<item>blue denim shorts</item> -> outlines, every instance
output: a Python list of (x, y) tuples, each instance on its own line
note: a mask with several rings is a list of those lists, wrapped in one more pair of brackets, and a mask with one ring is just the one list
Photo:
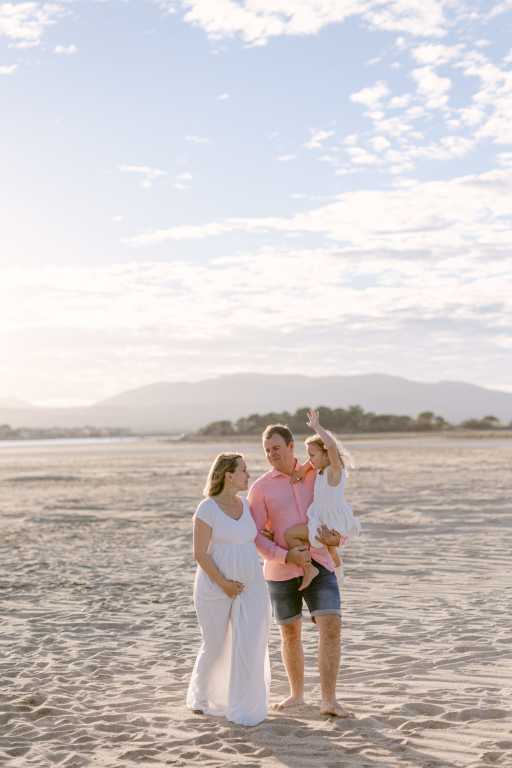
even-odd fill
[(318, 568), (319, 573), (305, 590), (299, 592), (299, 587), (302, 582), (302, 576), (283, 581), (267, 581), (271, 600), (274, 618), (278, 624), (286, 624), (302, 617), (303, 599), (305, 602), (313, 619), (316, 615), (329, 614), (341, 615), (341, 597), (335, 572), (329, 571), (315, 560), (314, 565)]

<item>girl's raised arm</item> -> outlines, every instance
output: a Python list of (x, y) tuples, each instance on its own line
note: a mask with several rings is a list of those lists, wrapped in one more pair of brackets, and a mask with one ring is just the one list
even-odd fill
[(319, 412), (311, 408), (308, 412), (308, 420), (307, 425), (317, 433), (323, 441), (327, 450), (330, 465), (328, 471), (329, 480), (331, 485), (338, 485), (344, 465), (343, 461), (340, 454), (336, 440), (332, 434), (321, 426), (319, 419)]

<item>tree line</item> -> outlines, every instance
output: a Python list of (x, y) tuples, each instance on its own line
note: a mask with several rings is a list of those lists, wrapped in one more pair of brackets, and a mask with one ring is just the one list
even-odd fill
[[(432, 411), (423, 411), (414, 418), (406, 415), (380, 414), (364, 410), (361, 406), (353, 405), (346, 409), (342, 408), (333, 409), (322, 406), (318, 408), (322, 425), (328, 429), (337, 432), (352, 433), (399, 432), (432, 432), (459, 428), (471, 430), (508, 429), (512, 428), (512, 422), (505, 428), (497, 417), (490, 415), (480, 419), (469, 419), (458, 425), (454, 425)], [(199, 430), (197, 434), (204, 436), (259, 435), (268, 424), (277, 423), (287, 424), (294, 433), (306, 433), (306, 427), (308, 407), (302, 407), (291, 413), (286, 411), (255, 414), (241, 418), (234, 422), (227, 420), (220, 420), (211, 422)]]

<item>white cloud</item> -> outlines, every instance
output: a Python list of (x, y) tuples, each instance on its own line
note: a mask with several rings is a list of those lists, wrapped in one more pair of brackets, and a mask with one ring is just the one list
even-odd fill
[(512, 9), (512, 0), (506, 0), (498, 3), (492, 8), (488, 14), (489, 18), (494, 18), (502, 14), (507, 12)]
[(35, 40), (37, 41), (32, 41), (10, 42), (8, 45), (9, 48), (22, 49), (22, 50), (26, 49), (37, 48), (40, 44), (40, 40)]
[(77, 45), (72, 44), (65, 46), (61, 45), (57, 45), (54, 49), (54, 53), (57, 55), (63, 55), (68, 56), (76, 54), (78, 51)]
[(406, 121), (399, 117), (393, 117), (380, 119), (374, 121), (375, 130), (380, 133), (384, 133), (394, 138), (400, 138), (412, 131), (412, 127)]
[(469, 77), (475, 78), (480, 81), (480, 89), (473, 97), (473, 107), (485, 112), (485, 118), (480, 124), (476, 135), (480, 139), (490, 139), (499, 144), (511, 144), (510, 126), (512, 122), (512, 71), (501, 68), (480, 52), (471, 52), (457, 66)]
[(224, 101), (230, 99), (230, 94), (226, 92), (225, 92), (223, 93), (222, 93), (217, 96), (217, 100), (222, 101)]
[(364, 105), (369, 108), (373, 108), (379, 105), (383, 98), (389, 94), (389, 89), (386, 83), (381, 80), (374, 85), (363, 89), (357, 92), (351, 94), (350, 98), (353, 102)]
[(337, 165), (338, 163), (338, 159), (335, 155), (329, 154), (323, 154), (318, 157), (319, 161), (333, 165)]
[(410, 156), (415, 158), (422, 157), (427, 157), (432, 159), (447, 160), (467, 155), (476, 146), (476, 137), (469, 138), (457, 135), (449, 136), (443, 137), (436, 143), (415, 148), (410, 150)]
[(351, 162), (356, 165), (368, 166), (380, 164), (381, 160), (377, 156), (373, 155), (363, 148), (359, 147), (349, 147), (345, 150), (350, 157)]
[(182, 172), (176, 176), (176, 179), (174, 184), (174, 188), (180, 191), (185, 191), (190, 189), (191, 187), (190, 183), (193, 177), (190, 172)]
[(419, 64), (426, 65), (441, 66), (449, 63), (455, 60), (460, 56), (463, 49), (462, 45), (447, 46), (438, 44), (426, 44), (412, 49), (412, 56)]
[(210, 143), (210, 139), (208, 138), (195, 135), (187, 135), (185, 138), (186, 141), (190, 143), (197, 144), (208, 144)]
[(449, 9), (452, 4), (449, 0), (386, 0), (388, 2), (374, 3), (372, 7), (376, 10), (370, 10), (365, 16), (377, 29), (406, 33), (413, 36), (422, 37), (443, 37), (447, 32), (449, 24), (445, 14), (445, 9)]
[[(405, 249), (400, 260), (384, 250), (272, 248), (244, 251), (235, 256), (212, 259), (206, 264), (181, 260), (151, 262), (145, 261), (87, 267), (57, 267), (49, 265), (22, 270), (11, 267), (3, 272), (0, 290), (4, 328), (18, 343), (7, 374), (24, 366), (34, 387), (38, 383), (38, 400), (55, 394), (55, 370), (46, 360), (66, 361), (66, 375), (60, 378), (60, 386), (76, 384), (72, 395), (88, 397), (108, 380), (110, 393), (168, 378), (204, 378), (212, 373), (247, 370), (271, 371), (278, 361), (281, 370), (303, 372), (305, 358), (309, 374), (351, 372), (356, 368), (370, 371), (381, 370), (429, 379), (436, 370), (433, 355), (454, 354), (453, 374), (442, 361), (443, 377), (488, 377), (490, 353), (497, 372), (502, 365), (506, 323), (512, 308), (503, 262), (496, 258), (479, 261), (470, 242), (462, 255), (434, 255)], [(24, 313), (19, 312), (19, 296), (23, 297)], [(236, 291), (226, 290), (226, 285), (236, 285)]]
[(312, 131), (311, 138), (303, 145), (309, 149), (315, 149), (322, 148), (325, 141), (334, 135), (333, 131), (320, 130), (316, 131)]
[[(419, 37), (440, 37), (445, 35), (448, 23), (443, 9), (451, 7), (451, 0), (367, 0), (303, 0), (299, 3), (294, 0), (243, 0), (182, 0), (185, 21), (203, 29), (212, 40), (234, 37), (238, 37), (250, 45), (264, 45), (273, 37), (315, 35), (327, 26), (343, 22), (350, 17), (361, 17), (369, 25), (375, 29), (400, 32)], [(159, 7), (176, 9), (177, 3), (173, 0), (158, 0)]]
[[(406, 252), (427, 250), (440, 258), (454, 252), (463, 253), (483, 242), (488, 249), (512, 248), (512, 227), (505, 225), (504, 220), (512, 218), (512, 178), (506, 169), (479, 175), (456, 178), (448, 181), (419, 182), (406, 190), (358, 190), (340, 195), (335, 202), (290, 217), (236, 218), (200, 225), (178, 226), (146, 233), (130, 238), (127, 242), (138, 246), (188, 239), (203, 239), (235, 232), (258, 233), (270, 232), (283, 233), (295, 232), (321, 235), (350, 245), (351, 250), (381, 250), (398, 255)], [(446, 151), (464, 151), (458, 146), (447, 146)]]
[(404, 95), (391, 98), (388, 104), (389, 107), (393, 109), (399, 109), (406, 108), (410, 103), (412, 98), (410, 94), (406, 94)]
[[(214, 222), (204, 225), (180, 225), (165, 229), (156, 230), (127, 238), (123, 242), (136, 246), (152, 245), (170, 241), (191, 240), (200, 240), (229, 233), (238, 229), (247, 229), (241, 226), (241, 220), (228, 220), (224, 222)], [(256, 224), (253, 229), (258, 230), (262, 230), (262, 225)], [(251, 227), (249, 223), (248, 230), (250, 231)]]
[(134, 174), (142, 178), (141, 185), (144, 188), (150, 188), (155, 180), (167, 176), (167, 172), (160, 169), (147, 166), (129, 165), (126, 164), (118, 166), (119, 170), (124, 173)]
[(380, 152), (390, 147), (390, 142), (386, 138), (381, 136), (378, 136), (373, 138), (370, 142), (375, 151)]
[(34, 2), (9, 2), (0, 4), (0, 37), (5, 37), (21, 43), (27, 43), (38, 44), (47, 28), (55, 23), (65, 13), (63, 4)]
[(286, 163), (296, 159), (296, 155), (292, 154), (284, 154), (282, 155), (281, 155), (276, 158), (278, 162), (282, 163)]
[(434, 72), (430, 67), (420, 67), (412, 70), (412, 77), (417, 82), (418, 88), (418, 93), (423, 97), (425, 105), (428, 109), (435, 109), (444, 107), (448, 101), (448, 93), (451, 88), (451, 81), (449, 78), (441, 77)]
[(17, 69), (17, 64), (12, 64), (14, 65), (0, 65), (0, 76), (5, 75), (3, 76), (8, 76), (14, 74)]
[(413, 120), (418, 120), (424, 117), (427, 113), (425, 107), (416, 105), (411, 107), (406, 110), (405, 115), (408, 119)]

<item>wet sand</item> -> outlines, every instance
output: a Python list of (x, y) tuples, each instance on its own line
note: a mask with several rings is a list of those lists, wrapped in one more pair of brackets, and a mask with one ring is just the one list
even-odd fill
[[(315, 666), (317, 634), (313, 623), (304, 622), (307, 675), (307, 705), (292, 712), (271, 714), (266, 722), (249, 730), (219, 719), (194, 716), (184, 708), (185, 691), (200, 638), (192, 603), (191, 516), (198, 501), (211, 458), (227, 445), (172, 443), (148, 440), (114, 444), (0, 446), (0, 763), (4, 768), (155, 765), (272, 768), (282, 766), (331, 768), (487, 766), (512, 766), (512, 471), (512, 443), (508, 440), (443, 440), (414, 438), (398, 440), (353, 440), (350, 447), (358, 466), (349, 480), (348, 495), (364, 524), (364, 536), (353, 545), (345, 560), (342, 669), (338, 696), (356, 712), (356, 718), (335, 722), (318, 714), (319, 682)], [(272, 629), (273, 702), (286, 693), (286, 680), (280, 659), (278, 630)], [(241, 444), (254, 477), (266, 468), (258, 443)]]

